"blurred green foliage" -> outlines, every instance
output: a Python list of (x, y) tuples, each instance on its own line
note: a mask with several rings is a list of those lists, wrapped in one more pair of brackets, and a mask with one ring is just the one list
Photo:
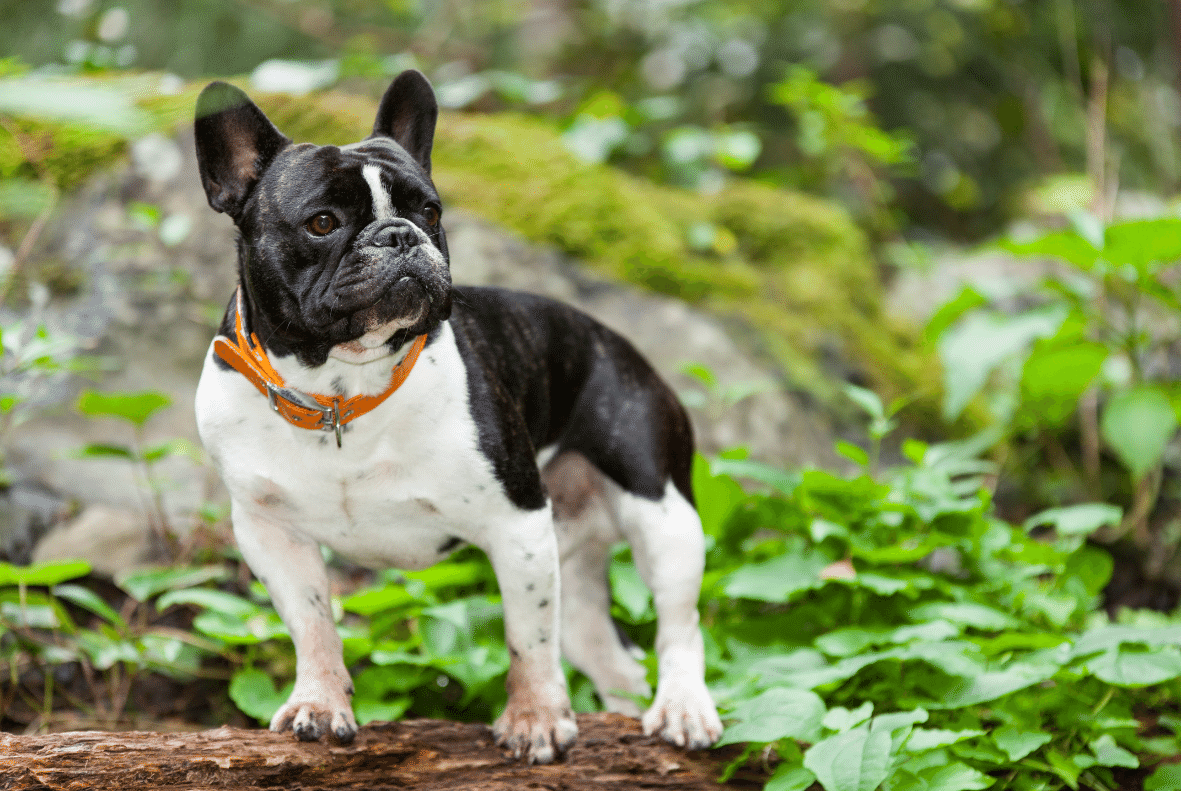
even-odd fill
[(0, 49), (31, 64), (70, 72), (132, 67), (165, 70), (187, 77), (244, 74), (270, 58), (320, 63), (320, 85), (342, 80), (373, 89), (393, 72), (413, 63), (428, 71), (446, 106), (491, 109), (521, 105), (565, 124), (570, 147), (593, 161), (608, 160), (650, 177), (710, 192), (735, 171), (837, 197), (874, 232), (887, 236), (910, 223), (956, 235), (981, 235), (1022, 207), (1021, 196), (1050, 174), (1087, 171), (1104, 183), (1104, 169), (1126, 186), (1172, 193), (1181, 183), (1181, 100), (1177, 84), (1181, 13), (1176, 2), (1145, 3), (1138, 0), (745, 0), (524, 2), (460, 2), (321, 0), (201, 0), (179, 6), (162, 0), (8, 0)]

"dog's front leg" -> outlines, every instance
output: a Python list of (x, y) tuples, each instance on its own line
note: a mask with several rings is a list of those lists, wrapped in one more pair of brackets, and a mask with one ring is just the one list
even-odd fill
[(350, 702), (353, 686), (343, 661), (342, 644), (333, 620), (326, 568), (318, 544), (298, 537), (282, 526), (235, 504), (232, 513), (235, 538), (248, 565), (267, 589), (277, 610), (289, 631), (296, 649), (296, 683), (288, 700), (273, 716), (269, 727), (273, 731), (292, 730), (301, 741), (315, 741), (329, 731), (341, 742), (348, 743), (355, 738), (357, 727)]
[(510, 652), (510, 667), (507, 680), (508, 700), (506, 708), (493, 727), (497, 743), (512, 750), (515, 757), (538, 763), (550, 763), (575, 740), (577, 731), (559, 658), (559, 568), (557, 544), (550, 510), (547, 506), (494, 530), (485, 549), (494, 567), (502, 596), (507, 644)]

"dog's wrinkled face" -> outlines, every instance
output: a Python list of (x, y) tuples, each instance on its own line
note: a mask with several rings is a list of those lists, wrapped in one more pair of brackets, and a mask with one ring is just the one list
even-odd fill
[(221, 82), (207, 87), (198, 102), (197, 149), (202, 178), (211, 206), (232, 216), (242, 235), (241, 278), (266, 345), (278, 351), (295, 353), (303, 364), (320, 365), (329, 355), (350, 362), (366, 362), (389, 354), (415, 335), (427, 332), (450, 315), (451, 287), (445, 236), (440, 221), (441, 203), (430, 177), (430, 153), (437, 108), (429, 85), (421, 74), (408, 71), (394, 81), (381, 104), (372, 136), (347, 146), (291, 145), (243, 93)]

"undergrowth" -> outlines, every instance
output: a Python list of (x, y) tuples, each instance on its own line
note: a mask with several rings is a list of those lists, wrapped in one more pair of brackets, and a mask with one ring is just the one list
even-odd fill
[[(1121, 518), (1120, 509), (1098, 503), (1051, 509), (1015, 526), (995, 516), (988, 487), (994, 469), (978, 456), (991, 437), (944, 444), (902, 443), (906, 463), (878, 472), (876, 456), (843, 442), (838, 449), (862, 470), (848, 477), (820, 470), (786, 472), (745, 459), (740, 451), (695, 461), (694, 484), (708, 541), (707, 570), (701, 601), (709, 683), (728, 725), (721, 742), (747, 745), (726, 771), (766, 769), (771, 791), (820, 787), (828, 791), (1084, 788), (1181, 788), (1181, 617), (1145, 611), (1104, 612), (1100, 594), (1113, 569), (1110, 555), (1087, 541), (1088, 534)], [(264, 723), (285, 698), (295, 671), (291, 644), (261, 585), (236, 581), (231, 552), (227, 562), (130, 574), (117, 581), (128, 601), (121, 611), (73, 580), (87, 572), (84, 563), (0, 568), (0, 658), (7, 680), (3, 703), (52, 710), (55, 669), (74, 662), (98, 677), (158, 673), (180, 680), (218, 674), (237, 708)], [(489, 721), (503, 704), (507, 658), (495, 578), (481, 553), (468, 549), (423, 572), (385, 571), (333, 603), (356, 688), (354, 707), (361, 723), (415, 714)], [(638, 644), (651, 648), (656, 624), (650, 596), (622, 546), (612, 561), (613, 614)], [(868, 390), (850, 393), (871, 415), (874, 438), (891, 430), (891, 415)], [(569, 672), (575, 709), (594, 710), (598, 705), (588, 680)], [(179, 612), (192, 618), (190, 631), (158, 625)]]

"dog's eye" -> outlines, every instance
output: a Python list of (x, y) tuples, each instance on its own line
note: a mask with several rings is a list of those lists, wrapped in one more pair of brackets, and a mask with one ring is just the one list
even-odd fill
[(440, 217), (438, 210), (429, 206), (423, 209), (423, 214), (428, 225), (434, 228), (438, 224)]
[(330, 233), (338, 227), (338, 222), (336, 217), (329, 213), (321, 213), (310, 219), (306, 224), (307, 230), (314, 235), (319, 236), (323, 236)]

